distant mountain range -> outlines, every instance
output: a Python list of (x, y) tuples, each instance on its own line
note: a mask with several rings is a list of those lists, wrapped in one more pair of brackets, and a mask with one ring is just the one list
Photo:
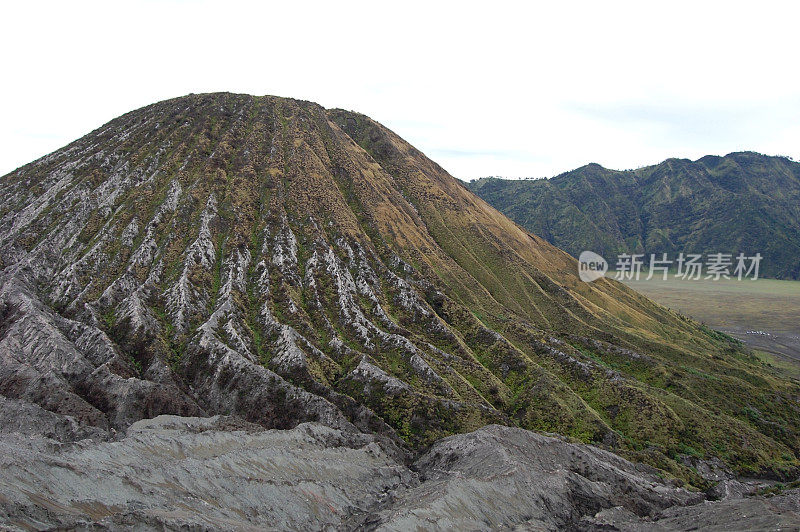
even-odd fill
[(760, 274), (768, 277), (800, 279), (800, 164), (784, 157), (768, 156), (752, 152), (739, 152), (723, 156), (707, 156), (695, 161), (684, 159), (669, 159), (659, 164), (634, 170), (617, 171), (590, 164), (550, 179), (532, 180), (480, 179), (467, 184), (470, 189), (522, 226), (575, 256), (585, 249), (602, 254), (611, 263), (619, 253), (668, 253), (671, 259), (681, 252), (706, 254), (719, 253), (762, 255)]

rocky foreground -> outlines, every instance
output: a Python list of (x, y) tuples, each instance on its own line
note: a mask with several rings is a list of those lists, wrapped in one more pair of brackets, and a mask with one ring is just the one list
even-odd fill
[(590, 530), (739, 529), (797, 529), (800, 525), (800, 496), (795, 490), (770, 498), (732, 496), (719, 502), (708, 502), (703, 494), (687, 491), (661, 479), (651, 468), (631, 463), (607, 451), (520, 429), (494, 425), (440, 440), (414, 461), (390, 445), (367, 434), (337, 430), (318, 423), (304, 423), (291, 430), (269, 430), (231, 417), (217, 416), (209, 418), (163, 416), (134, 423), (125, 434), (104, 442), (92, 438), (66, 444), (71, 428), (36, 407), (4, 400), (3, 431), (0, 441), (0, 524), (11, 529), (46, 529), (50, 528), (109, 529), (290, 529), (480, 530), (487, 529), (550, 530), (566, 528)]

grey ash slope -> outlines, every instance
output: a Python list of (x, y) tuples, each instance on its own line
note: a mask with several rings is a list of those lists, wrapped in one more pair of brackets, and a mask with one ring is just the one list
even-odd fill
[[(628, 462), (608, 452), (519, 429), (493, 425), (468, 434), (446, 437), (408, 466), (399, 460), (371, 435), (341, 431), (311, 422), (286, 430), (269, 430), (228, 417), (196, 418), (161, 416), (132, 424), (125, 437), (113, 442), (83, 441), (66, 445), (37, 436), (33, 426), (0, 434), (0, 524), (14, 529), (169, 530), (414, 530), (513, 530), (562, 530), (795, 529), (800, 525), (800, 495), (795, 490), (769, 499), (761, 497), (729, 498), (720, 502), (703, 502), (704, 496), (667, 483), (650, 468)], [(4, 412), (14, 411), (18, 405), (4, 399)]]
[(719, 458), (737, 472), (785, 477), (796, 472), (800, 418), (797, 384), (772, 373), (729, 340), (680, 317), (613, 282), (580, 283), (571, 257), (518, 227), (389, 130), (362, 115), (288, 99), (212, 93), (169, 100), (126, 114), (71, 144), (0, 179), (0, 389), (6, 398), (45, 409), (49, 435), (67, 440), (89, 435), (112, 438), (137, 421), (166, 413), (187, 416), (236, 415), (267, 428), (292, 428), (302, 422), (319, 422), (346, 433), (372, 434), (396, 455), (426, 448), (438, 439), (494, 423), (559, 433), (597, 444), (704, 488), (708, 484), (681, 459), (685, 454)]

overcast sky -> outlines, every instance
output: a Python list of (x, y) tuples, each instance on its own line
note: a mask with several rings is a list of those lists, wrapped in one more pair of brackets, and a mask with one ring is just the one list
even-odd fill
[(798, 65), (800, 9), (791, 2), (552, 2), (534, 3), (344, 2), (179, 2), (8, 2), (2, 7), (0, 107), (0, 175), (67, 144), (120, 114), (156, 101), (193, 92), (226, 91), (287, 96), (363, 112), (395, 131), (461, 179), (488, 175), (547, 177), (594, 161), (617, 170), (656, 163), (668, 157), (689, 157), (749, 150), (800, 157), (800, 71)]

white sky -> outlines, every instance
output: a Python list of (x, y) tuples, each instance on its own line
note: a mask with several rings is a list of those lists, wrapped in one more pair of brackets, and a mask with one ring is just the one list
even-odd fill
[(746, 149), (800, 158), (800, 72), (798, 68), (800, 3), (738, 2), (480, 2), (408, 2), (196, 2), (185, 0), (161, 2), (4, 2), (0, 36), (0, 176), (71, 141), (125, 112), (159, 100), (195, 92), (226, 91), (289, 96), (362, 112), (388, 126), (461, 179), (490, 175), (544, 177), (592, 162), (619, 169), (655, 163), (672, 156), (694, 158)]

